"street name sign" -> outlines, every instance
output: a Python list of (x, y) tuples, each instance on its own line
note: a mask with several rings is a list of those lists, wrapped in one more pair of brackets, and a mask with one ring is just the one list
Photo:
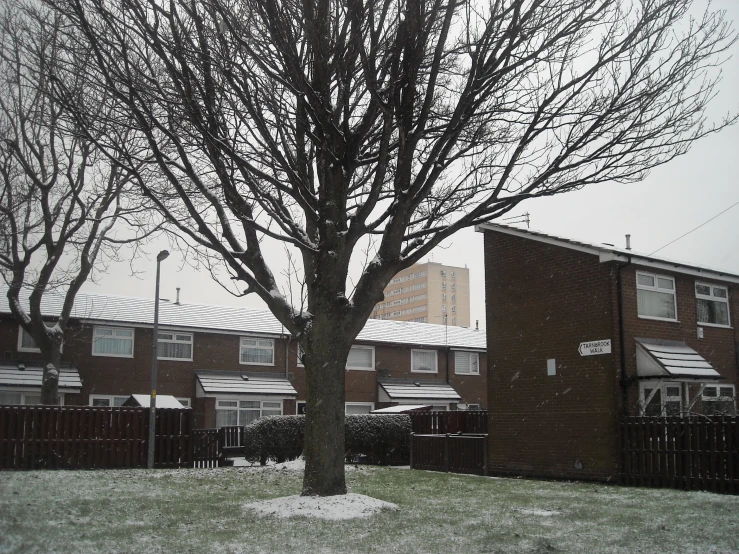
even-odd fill
[(611, 339), (602, 340), (580, 343), (578, 350), (581, 356), (588, 356), (606, 354), (611, 354)]

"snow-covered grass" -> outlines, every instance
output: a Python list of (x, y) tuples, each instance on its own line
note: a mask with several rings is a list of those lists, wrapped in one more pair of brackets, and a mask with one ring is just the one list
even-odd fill
[(466, 552), (739, 552), (738, 516), (739, 498), (705, 493), (629, 488), (591, 484), (489, 478), (364, 466), (346, 473), (350, 492), (398, 505), (398, 510), (383, 510), (367, 518), (335, 521), (308, 517), (282, 517), (259, 514), (245, 505), (300, 493), (302, 473), (299, 462), (267, 467), (236, 467), (207, 470), (156, 470), (3, 472), (0, 476), (0, 552), (28, 553), (65, 552), (83, 553), (104, 552), (248, 553), (355, 552), (367, 553)]

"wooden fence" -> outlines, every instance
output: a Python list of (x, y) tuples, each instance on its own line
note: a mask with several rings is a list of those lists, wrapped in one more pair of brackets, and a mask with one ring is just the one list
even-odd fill
[(421, 435), (413, 433), (411, 437), (410, 462), (411, 469), (418, 469), (459, 473), (468, 473), (482, 475), (487, 475), (487, 452), (488, 434), (468, 435)]
[(460, 433), (465, 434), (486, 434), (488, 431), (487, 420), (488, 422), (488, 411), (438, 411), (416, 412), (410, 413), (413, 432), (417, 434), (456, 434)]
[[(0, 406), (0, 469), (32, 469), (147, 468), (149, 408), (141, 407), (11, 406)], [(198, 452), (198, 464), (217, 465), (217, 461), (205, 461), (217, 459), (220, 455), (217, 444), (214, 450), (209, 442), (205, 447), (202, 442), (211, 440), (207, 434), (196, 434), (192, 428), (192, 410), (157, 409), (155, 433), (155, 468), (193, 467), (194, 452)]]
[(627, 485), (713, 491), (721, 493), (739, 494), (739, 421), (736, 417), (711, 419), (705, 418), (661, 418), (627, 417), (622, 420), (623, 454), (623, 483)]
[(410, 468), (438, 471), (487, 475), (488, 446), (487, 423), (488, 411), (439, 411), (437, 412), (415, 412), (410, 414), (412, 422), (412, 432), (410, 446)]

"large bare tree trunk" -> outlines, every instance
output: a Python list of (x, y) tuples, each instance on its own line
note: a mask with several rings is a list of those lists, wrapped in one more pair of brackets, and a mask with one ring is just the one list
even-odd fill
[(58, 405), (58, 388), (60, 369), (61, 350), (60, 345), (53, 344), (48, 355), (44, 355), (44, 364), (41, 391), (41, 404), (46, 405)]
[(348, 330), (343, 327), (341, 317), (322, 313), (317, 315), (303, 342), (307, 380), (307, 395), (304, 452), (306, 463), (302, 494), (327, 496), (347, 493), (344, 470), (345, 363), (353, 338)]

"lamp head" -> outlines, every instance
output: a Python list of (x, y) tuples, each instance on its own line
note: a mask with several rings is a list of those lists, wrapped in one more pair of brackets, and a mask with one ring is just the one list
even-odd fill
[(166, 259), (169, 255), (170, 254), (168, 250), (161, 250), (157, 256), (157, 262), (160, 262)]

